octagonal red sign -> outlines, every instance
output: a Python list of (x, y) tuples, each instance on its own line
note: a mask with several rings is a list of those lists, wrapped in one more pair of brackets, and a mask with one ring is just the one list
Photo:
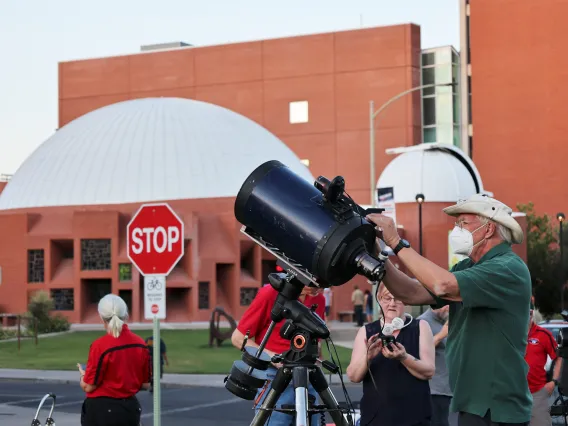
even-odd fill
[(127, 227), (127, 254), (129, 259), (143, 275), (162, 275), (167, 276), (184, 254), (184, 226), (182, 221), (171, 208), (168, 204), (164, 203), (142, 205), (133, 217)]

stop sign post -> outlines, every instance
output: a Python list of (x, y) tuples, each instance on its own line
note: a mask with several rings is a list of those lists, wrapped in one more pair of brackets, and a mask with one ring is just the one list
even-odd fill
[(160, 319), (166, 319), (166, 278), (184, 254), (184, 223), (167, 203), (143, 204), (127, 225), (127, 256), (137, 269), (144, 277), (144, 313), (145, 319), (153, 319), (153, 364), (154, 412), (154, 426), (160, 426), (160, 345)]

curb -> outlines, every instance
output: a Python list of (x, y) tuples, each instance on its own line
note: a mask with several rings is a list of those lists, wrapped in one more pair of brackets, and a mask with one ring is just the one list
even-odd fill
[[(11, 377), (0, 377), (0, 382), (8, 383), (9, 382), (20, 382), (35, 383), (58, 384), (66, 385), (75, 384), (78, 386), (79, 384), (78, 380), (65, 379), (49, 378), (27, 378), (23, 377), (19, 378)], [(167, 383), (161, 382), (161, 388), (164, 389), (192, 388), (199, 387), (207, 387), (222, 388), (225, 386), (224, 383), (217, 383), (215, 382), (206, 384), (198, 383), (189, 383), (185, 384), (177, 383)], [(140, 392), (146, 392), (145, 390)]]
[[(79, 384), (78, 380), (74, 379), (31, 377), (0, 377), (0, 382), (19, 382), (38, 383), (61, 384), (65, 385), (74, 384)], [(175, 383), (161, 382), (161, 388), (166, 389), (195, 388), (204, 387), (221, 388), (225, 387), (224, 378), (220, 381), (211, 381), (205, 382), (200, 380), (192, 383), (181, 383), (177, 382)], [(331, 386), (340, 386), (341, 382), (337, 376), (333, 374), (332, 379)], [(353, 383), (344, 374), (343, 381), (346, 386), (357, 385)], [(329, 376), (326, 374), (326, 380), (329, 384)]]

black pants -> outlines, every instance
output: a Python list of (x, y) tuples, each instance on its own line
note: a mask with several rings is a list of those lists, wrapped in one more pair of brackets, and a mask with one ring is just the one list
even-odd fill
[(118, 399), (102, 397), (96, 398), (86, 398), (82, 406), (81, 419), (81, 426), (139, 426), (141, 414), (141, 407), (136, 397), (125, 399)]
[(449, 408), (451, 400), (451, 396), (439, 395), (432, 395), (432, 413), (431, 426), (449, 426)]
[(490, 411), (483, 417), (468, 413), (460, 412), (458, 419), (458, 426), (528, 426), (530, 422), (518, 423), (500, 423), (492, 421)]
[(363, 326), (364, 321), (363, 312), (363, 305), (354, 305), (354, 316), (358, 326)]

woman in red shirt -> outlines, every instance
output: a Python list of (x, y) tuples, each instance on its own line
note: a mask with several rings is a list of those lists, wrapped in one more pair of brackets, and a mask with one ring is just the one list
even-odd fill
[(80, 386), (86, 393), (86, 398), (83, 404), (81, 416), (81, 426), (138, 426), (140, 422), (141, 407), (135, 395), (142, 389), (148, 389), (150, 385), (151, 366), (148, 348), (142, 338), (131, 332), (125, 322), (128, 315), (128, 309), (123, 299), (113, 294), (108, 294), (101, 299), (98, 306), (98, 311), (107, 333), (93, 342), (90, 348), (88, 360), (85, 370), (79, 365), (79, 370), (81, 374)]

